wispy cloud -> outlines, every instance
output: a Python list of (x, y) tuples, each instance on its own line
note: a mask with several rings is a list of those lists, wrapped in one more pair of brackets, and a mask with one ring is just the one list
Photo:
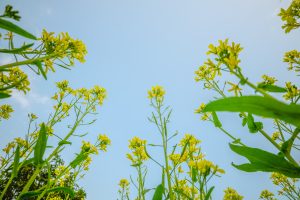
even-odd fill
[(23, 108), (27, 109), (37, 104), (44, 105), (49, 103), (50, 102), (50, 98), (47, 96), (39, 94), (33, 91), (32, 91), (25, 95), (24, 93), (14, 90), (12, 93), (12, 98)]

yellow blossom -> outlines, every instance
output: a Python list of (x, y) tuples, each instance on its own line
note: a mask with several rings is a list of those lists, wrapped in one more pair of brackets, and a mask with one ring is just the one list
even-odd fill
[(100, 150), (105, 151), (107, 151), (107, 146), (111, 144), (111, 140), (104, 134), (100, 134), (98, 137), (99, 146)]
[(242, 89), (238, 86), (240, 85), (237, 85), (228, 81), (227, 83), (232, 86), (230, 89), (228, 89), (229, 92), (233, 91), (235, 95), (235, 96), (239, 96), (238, 95), (241, 91)]
[(14, 111), (12, 107), (10, 105), (6, 104), (2, 105), (0, 107), (0, 120), (3, 119), (8, 119), (10, 118), (10, 114)]
[(237, 191), (232, 188), (228, 187), (225, 191), (224, 189), (224, 195), (223, 200), (242, 200), (243, 198), (243, 196), (239, 195)]
[(149, 99), (153, 99), (153, 98), (157, 100), (158, 101), (162, 101), (164, 97), (165, 93), (165, 91), (163, 87), (156, 85), (158, 86), (154, 86), (151, 88), (152, 89), (148, 91), (148, 97)]

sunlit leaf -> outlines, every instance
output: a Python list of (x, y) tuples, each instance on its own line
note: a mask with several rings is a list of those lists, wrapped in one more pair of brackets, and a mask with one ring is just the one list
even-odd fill
[(211, 102), (207, 104), (203, 110), (203, 112), (223, 111), (234, 112), (248, 112), (260, 116), (268, 118), (280, 119), (281, 120), (294, 125), (300, 128), (300, 105), (296, 105), (294, 104), (288, 105), (275, 99), (261, 96), (243, 96), (239, 97), (230, 97), (217, 100)]
[(8, 31), (10, 31), (22, 36), (30, 39), (37, 40), (37, 38), (33, 35), (20, 27), (16, 25), (11, 22), (8, 21), (1, 18), (0, 19), (0, 28), (4, 29)]
[(300, 168), (295, 166), (284, 158), (284, 157), (256, 148), (246, 147), (248, 146), (242, 146), (230, 144), (230, 146), (231, 150), (240, 155), (248, 159), (250, 163), (239, 165), (231, 164), (235, 167), (240, 170), (248, 172), (255, 172), (259, 171), (268, 172), (277, 172), (289, 177), (298, 178), (300, 177)]

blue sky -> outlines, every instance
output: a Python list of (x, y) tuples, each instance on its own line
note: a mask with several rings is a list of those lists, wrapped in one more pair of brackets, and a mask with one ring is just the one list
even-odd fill
[[(176, 0), (152, 1), (138, 0), (68, 0), (62, 1), (56, 0), (48, 1), (42, 0), (12, 1), (4, 0), (0, 8), (9, 3), (21, 12), (22, 20), (20, 25), (39, 36), (43, 28), (55, 32), (68, 32), (73, 37), (83, 40), (87, 44), (88, 52), (85, 64), (78, 64), (70, 71), (60, 69), (54, 74), (49, 74), (48, 82), (31, 74), (32, 90), (27, 96), (16, 94), (8, 101), (16, 108), (11, 120), (0, 123), (2, 128), (0, 146), (1, 148), (14, 137), (23, 135), (27, 129), (27, 113), (33, 112), (40, 116), (40, 120), (46, 120), (52, 105), (50, 98), (55, 91), (55, 82), (68, 79), (72, 87), (89, 87), (99, 84), (107, 89), (108, 97), (100, 111), (97, 122), (87, 130), (90, 134), (87, 139), (93, 140), (98, 133), (106, 133), (112, 140), (112, 145), (107, 153), (95, 157), (88, 173), (80, 183), (88, 193), (88, 199), (108, 200), (117, 198), (118, 182), (120, 178), (127, 178), (135, 173), (126, 157), (128, 140), (136, 135), (152, 142), (158, 141), (158, 134), (154, 126), (146, 120), (151, 111), (147, 97), (147, 90), (154, 85), (162, 85), (166, 90), (166, 103), (173, 108), (170, 128), (173, 132), (178, 130), (180, 134), (178, 141), (185, 132), (194, 134), (203, 141), (202, 146), (207, 157), (226, 170), (226, 174), (212, 182), (216, 186), (213, 199), (221, 199), (224, 189), (229, 186), (235, 188), (248, 199), (257, 199), (261, 190), (266, 189), (274, 190), (268, 174), (260, 173), (247, 174), (233, 168), (230, 162), (241, 163), (245, 161), (230, 151), (228, 145), (230, 140), (208, 123), (199, 120), (199, 116), (194, 114), (194, 110), (202, 102), (207, 102), (213, 98), (212, 94), (202, 90), (202, 86), (194, 82), (194, 71), (205, 61), (208, 44), (217, 42), (217, 40), (226, 38), (239, 43), (244, 47), (241, 57), (243, 70), (253, 82), (258, 82), (261, 75), (266, 73), (275, 76), (280, 76), (281, 82), (288, 80), (296, 80), (292, 73), (286, 72), (286, 65), (281, 61), (285, 51), (297, 49), (300, 43), (299, 30), (293, 31), (287, 35), (280, 28), (282, 23), (277, 15), (280, 7), (286, 7), (289, 2), (276, 0), (229, 0), (225, 1), (219, 0), (204, 1), (196, 0), (184, 1)], [(221, 117), (224, 121), (224, 126), (250, 146), (259, 147), (273, 151), (275, 150), (259, 135), (251, 135), (236, 122), (231, 114), (222, 114)], [(150, 168), (147, 187), (155, 187), (160, 182), (160, 169), (149, 162)], [(67, 161), (73, 157), (72, 153), (64, 152), (64, 157)], [(71, 152), (79, 148), (79, 144), (74, 143)], [(2, 63), (9, 62), (5, 57), (0, 57)], [(155, 156), (160, 157), (159, 151), (155, 151)]]

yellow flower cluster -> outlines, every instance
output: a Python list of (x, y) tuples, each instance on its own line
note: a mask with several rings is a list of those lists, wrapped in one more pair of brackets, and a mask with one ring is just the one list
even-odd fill
[(56, 196), (54, 197), (50, 197), (49, 200), (63, 200), (60, 196)]
[(271, 200), (276, 200), (276, 198), (275, 198), (273, 193), (267, 190), (263, 190), (260, 195), (260, 199)]
[(200, 103), (202, 104), (195, 110), (195, 114), (196, 113), (200, 114), (205, 107), (205, 104), (204, 103)]
[(239, 195), (237, 191), (232, 188), (228, 187), (225, 191), (224, 189), (224, 195), (223, 200), (242, 200), (243, 198), (243, 196)]
[(98, 150), (97, 147), (89, 142), (85, 141), (82, 141), (81, 151), (86, 153), (93, 154), (98, 154)]
[(274, 141), (278, 139), (280, 135), (281, 134), (277, 131), (273, 133), (272, 136), (272, 140), (274, 140)]
[(10, 71), (1, 71), (0, 74), (0, 88), (4, 91), (8, 93), (10, 93), (12, 88), (16, 89), (25, 93), (31, 89), (29, 87), (30, 83), (28, 77), (19, 67), (14, 67), (10, 69), (8, 70)]
[(219, 40), (218, 46), (213, 46), (215, 45), (211, 44), (208, 46), (209, 50), (208, 49), (207, 55), (212, 54), (216, 55), (218, 57), (214, 60), (218, 61), (218, 64), (216, 65), (224, 64), (231, 70), (233, 70), (237, 68), (240, 62), (239, 57), (238, 59), (239, 53), (244, 49), (239, 45), (241, 44), (235, 44), (233, 41), (230, 46), (228, 43), (228, 39), (224, 40), (225, 41)]
[(10, 114), (14, 111), (12, 107), (10, 105), (4, 104), (5, 105), (1, 105), (0, 108), (0, 120), (3, 119), (8, 119), (10, 118)]
[(148, 98), (151, 99), (155, 99), (156, 101), (161, 102), (163, 100), (165, 93), (165, 91), (163, 87), (161, 86), (160, 86), (156, 85), (158, 86), (154, 86), (151, 88), (152, 89), (148, 91)]
[(282, 27), (285, 31), (287, 33), (296, 28), (300, 27), (300, 20), (299, 22), (300, 14), (299, 12), (300, 8), (300, 0), (293, 0), (289, 7), (286, 9), (281, 8), (279, 15), (281, 18), (285, 23)]
[(191, 169), (195, 169), (200, 172), (200, 173), (205, 175), (211, 173), (216, 173), (216, 172), (224, 174), (225, 172), (225, 171), (212, 163), (212, 162), (205, 159), (199, 159), (197, 160), (191, 160), (188, 164)]
[(6, 154), (9, 154), (11, 149), (13, 149), (16, 145), (16, 143), (14, 142), (9, 142), (6, 146), (6, 147), (2, 149)]
[(201, 143), (201, 141), (197, 139), (194, 135), (190, 134), (187, 133), (180, 141), (179, 144), (179, 146), (184, 147), (186, 146), (187, 151), (188, 149), (189, 154), (193, 154), (195, 152), (199, 151), (200, 149), (197, 145)]
[(287, 92), (282, 96), (287, 100), (291, 100), (292, 102), (294, 98), (298, 98), (299, 94), (300, 96), (300, 91), (297, 87), (296, 85), (292, 85), (292, 83), (290, 82), (286, 82), (286, 86)]
[[(107, 95), (105, 88), (96, 85), (91, 89), (89, 90), (85, 88), (73, 89), (69, 87), (69, 82), (66, 80), (62, 80), (64, 81), (58, 82), (56, 84), (59, 90), (52, 98), (53, 99), (59, 102), (60, 102), (59, 104), (54, 106), (54, 109), (62, 109), (63, 113), (63, 117), (67, 116), (69, 111), (71, 107), (71, 105), (65, 103), (61, 103), (63, 98), (70, 94), (71, 95), (77, 98), (82, 98), (86, 101), (88, 101), (83, 104), (85, 104), (88, 102), (94, 104), (92, 103), (97, 103), (98, 105), (102, 105)], [(91, 107), (93, 111), (96, 111), (96, 105), (92, 105), (92, 107)]]
[[(64, 59), (66, 56), (70, 63), (70, 65), (74, 65), (74, 61), (76, 58), (79, 62), (83, 63), (85, 60), (84, 58), (87, 53), (86, 47), (84, 43), (82, 41), (71, 38), (68, 33), (61, 33), (56, 36), (55, 36), (53, 32), (48, 32), (45, 30), (43, 30), (42, 35), (40, 39), (43, 43), (45, 52), (49, 55), (53, 55), (54, 59), (59, 58)], [(47, 68), (52, 69), (53, 69), (53, 66), (51, 66), (51, 62), (53, 65), (53, 60), (47, 60)]]
[(280, 195), (284, 195), (286, 193), (290, 194), (294, 192), (296, 189), (296, 184), (298, 181), (298, 179), (294, 178), (289, 178), (279, 173), (273, 172), (271, 175), (271, 179), (274, 185), (280, 186), (281, 188), (282, 189), (278, 191), (279, 196)]
[(98, 145), (100, 150), (105, 151), (106, 153), (107, 149), (107, 146), (110, 145), (111, 145), (111, 140), (104, 134), (100, 134), (98, 137), (98, 139), (99, 145)]
[(174, 191), (175, 191), (179, 194), (183, 194), (178, 197), (182, 200), (187, 200), (192, 198), (187, 198), (193, 196), (194, 196), (194, 200), (200, 200), (199, 196), (199, 192), (196, 188), (190, 187), (187, 180), (183, 179), (184, 180), (177, 180), (175, 185), (173, 187)]
[(262, 83), (264, 83), (266, 85), (274, 85), (274, 83), (278, 80), (274, 77), (271, 77), (267, 75), (263, 75), (262, 77), (263, 81)]
[(122, 179), (120, 180), (118, 185), (119, 185), (121, 189), (125, 189), (129, 187), (130, 184), (128, 180), (126, 179)]
[(128, 159), (132, 162), (132, 165), (139, 165), (143, 163), (143, 161), (147, 160), (148, 158), (148, 157), (145, 151), (146, 140), (143, 140), (138, 137), (134, 137), (130, 140), (129, 141), (129, 149), (131, 149), (132, 153), (133, 154), (129, 154), (129, 153), (126, 155)]
[(86, 171), (90, 170), (89, 169), (89, 165), (91, 164), (92, 160), (91, 156), (89, 156), (84, 160), (83, 165), (83, 169)]
[(300, 52), (296, 50), (291, 50), (293, 51), (286, 52), (284, 56), (283, 61), (289, 64), (288, 70), (292, 70), (294, 69), (299, 72), (300, 68)]
[(95, 97), (98, 101), (99, 105), (102, 105), (104, 100), (106, 97), (107, 96), (106, 89), (102, 87), (96, 85), (92, 90), (91, 88), (91, 92)]

